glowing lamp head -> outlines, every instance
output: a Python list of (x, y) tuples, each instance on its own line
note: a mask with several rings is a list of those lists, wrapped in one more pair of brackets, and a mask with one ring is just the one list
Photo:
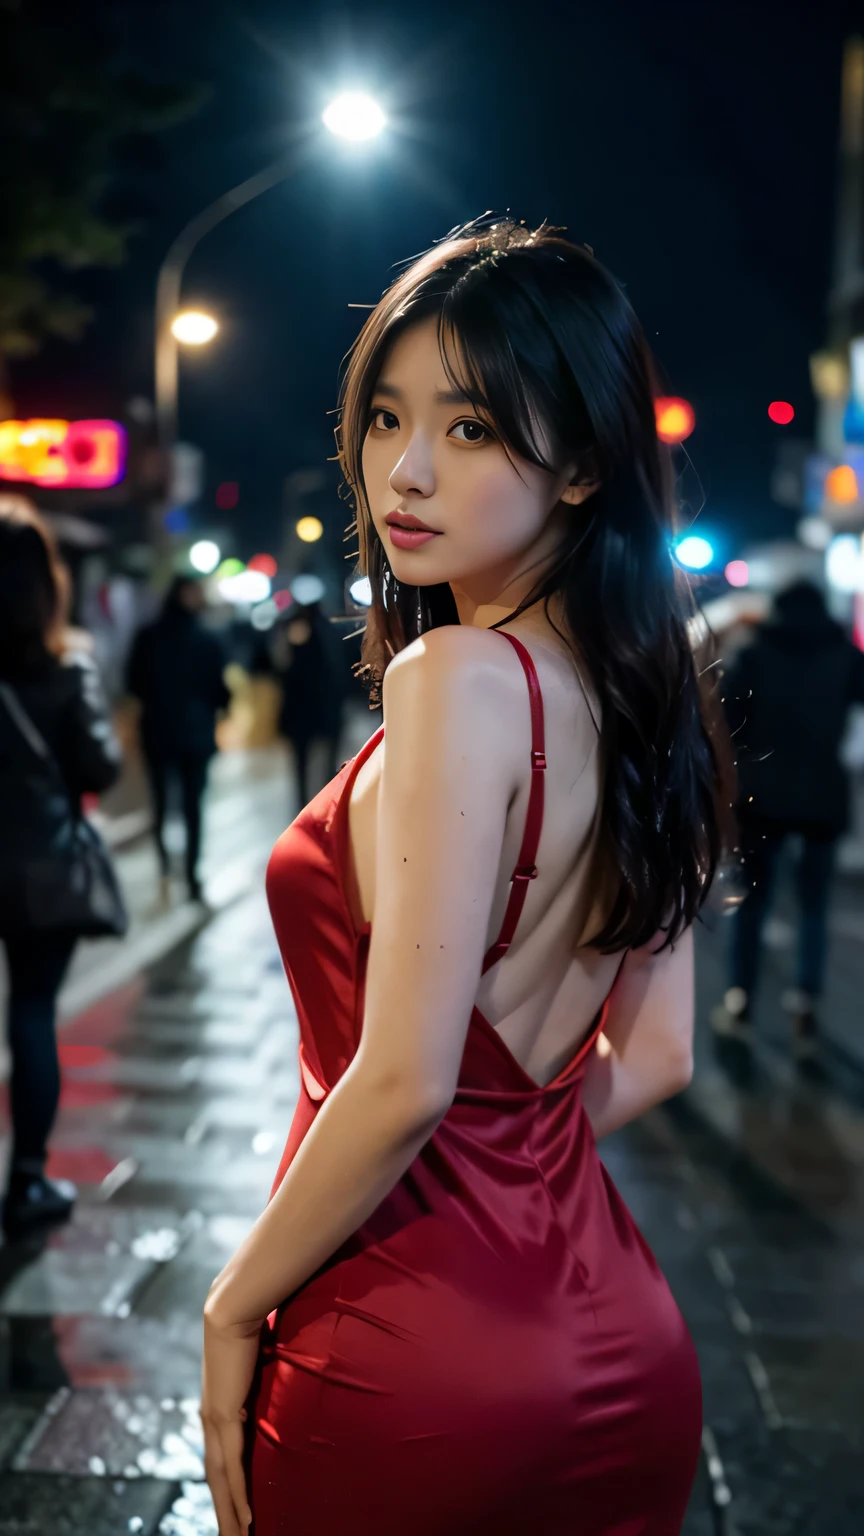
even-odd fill
[(714, 553), (712, 546), (704, 537), (693, 535), (689, 535), (679, 540), (675, 547), (675, 555), (679, 563), (687, 569), (696, 570), (703, 570), (711, 563)]
[(658, 397), (655, 401), (655, 414), (657, 434), (661, 441), (671, 445), (684, 441), (692, 432), (695, 426), (695, 413), (689, 402), (680, 397)]
[(768, 407), (768, 415), (771, 421), (779, 425), (787, 425), (793, 421), (795, 414), (794, 407), (787, 401), (772, 401)]
[(386, 125), (386, 117), (378, 103), (366, 94), (358, 92), (344, 92), (338, 96), (327, 106), (322, 115), (325, 126), (336, 136), (354, 142), (361, 142), (378, 136)]
[(218, 323), (210, 316), (200, 311), (186, 311), (177, 315), (171, 325), (171, 331), (175, 338), (183, 344), (196, 346), (208, 343), (218, 333)]

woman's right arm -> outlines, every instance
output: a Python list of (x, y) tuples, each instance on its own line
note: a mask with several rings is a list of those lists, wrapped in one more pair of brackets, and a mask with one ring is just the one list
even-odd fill
[(59, 755), (63, 770), (71, 789), (77, 794), (99, 793), (111, 787), (119, 776), (122, 765), (122, 752), (112, 726), (107, 702), (97, 668), (87, 654), (78, 653), (65, 659), (65, 665), (74, 676), (74, 687), (65, 721)]
[(583, 1082), (583, 1103), (597, 1139), (634, 1120), (659, 1103), (682, 1090), (691, 1081), (693, 1067), (694, 987), (693, 936), (691, 927), (670, 947), (654, 954), (663, 935), (640, 949), (628, 951), (612, 990), (605, 1026), (589, 1059)]

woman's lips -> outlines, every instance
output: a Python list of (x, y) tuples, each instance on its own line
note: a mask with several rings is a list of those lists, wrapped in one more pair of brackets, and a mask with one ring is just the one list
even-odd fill
[(413, 550), (438, 536), (436, 532), (408, 528), (393, 524), (388, 524), (389, 537), (396, 548), (407, 550)]

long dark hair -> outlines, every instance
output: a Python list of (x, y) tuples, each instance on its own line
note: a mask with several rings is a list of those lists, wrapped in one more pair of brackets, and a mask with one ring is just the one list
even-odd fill
[(59, 556), (54, 536), (32, 503), (21, 495), (0, 493), (0, 674), (8, 675), (37, 666), (60, 651), (68, 614), (69, 588), (68, 573)]
[[(370, 517), (361, 459), (373, 393), (386, 352), (404, 328), (436, 315), (442, 359), (451, 379), (492, 424), (507, 449), (550, 471), (575, 461), (579, 478), (599, 478), (600, 487), (581, 508), (553, 566), (502, 625), (538, 601), (559, 594), (576, 659), (587, 669), (601, 709), (603, 856), (609, 860), (618, 890), (602, 929), (590, 942), (604, 953), (644, 944), (662, 929), (669, 944), (696, 917), (721, 853), (719, 761), (688, 638), (689, 587), (671, 555), (676, 495), (670, 450), (656, 436), (654, 362), (639, 323), (619, 284), (589, 252), (544, 226), (533, 231), (507, 220), (466, 226), (421, 256), (396, 279), (367, 320), (349, 356), (341, 391), (337, 442), (345, 480), (354, 499), (361, 568), (371, 579), (372, 600), (366, 623), (361, 668), (376, 697), (390, 657), (430, 628), (459, 621), (449, 584), (409, 588), (396, 580)], [(540, 442), (531, 417), (538, 419), (554, 446), (554, 459)]]

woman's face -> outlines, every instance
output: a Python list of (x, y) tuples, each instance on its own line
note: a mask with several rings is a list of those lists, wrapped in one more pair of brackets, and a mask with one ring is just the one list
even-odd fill
[[(506, 591), (509, 600), (521, 601), (520, 576), (525, 592), (536, 582), (541, 565), (555, 554), (575, 510), (564, 502), (581, 501), (588, 490), (570, 485), (572, 465), (556, 475), (506, 451), (469, 402), (455, 392), (441, 359), (436, 318), (432, 317), (402, 332), (386, 355), (372, 399), (371, 418), (363, 448), (363, 471), (371, 516), (397, 581), (410, 585), (450, 583), (459, 602), (460, 593), (487, 604)], [(401, 531), (398, 525), (414, 519), (433, 531), (432, 536)]]

